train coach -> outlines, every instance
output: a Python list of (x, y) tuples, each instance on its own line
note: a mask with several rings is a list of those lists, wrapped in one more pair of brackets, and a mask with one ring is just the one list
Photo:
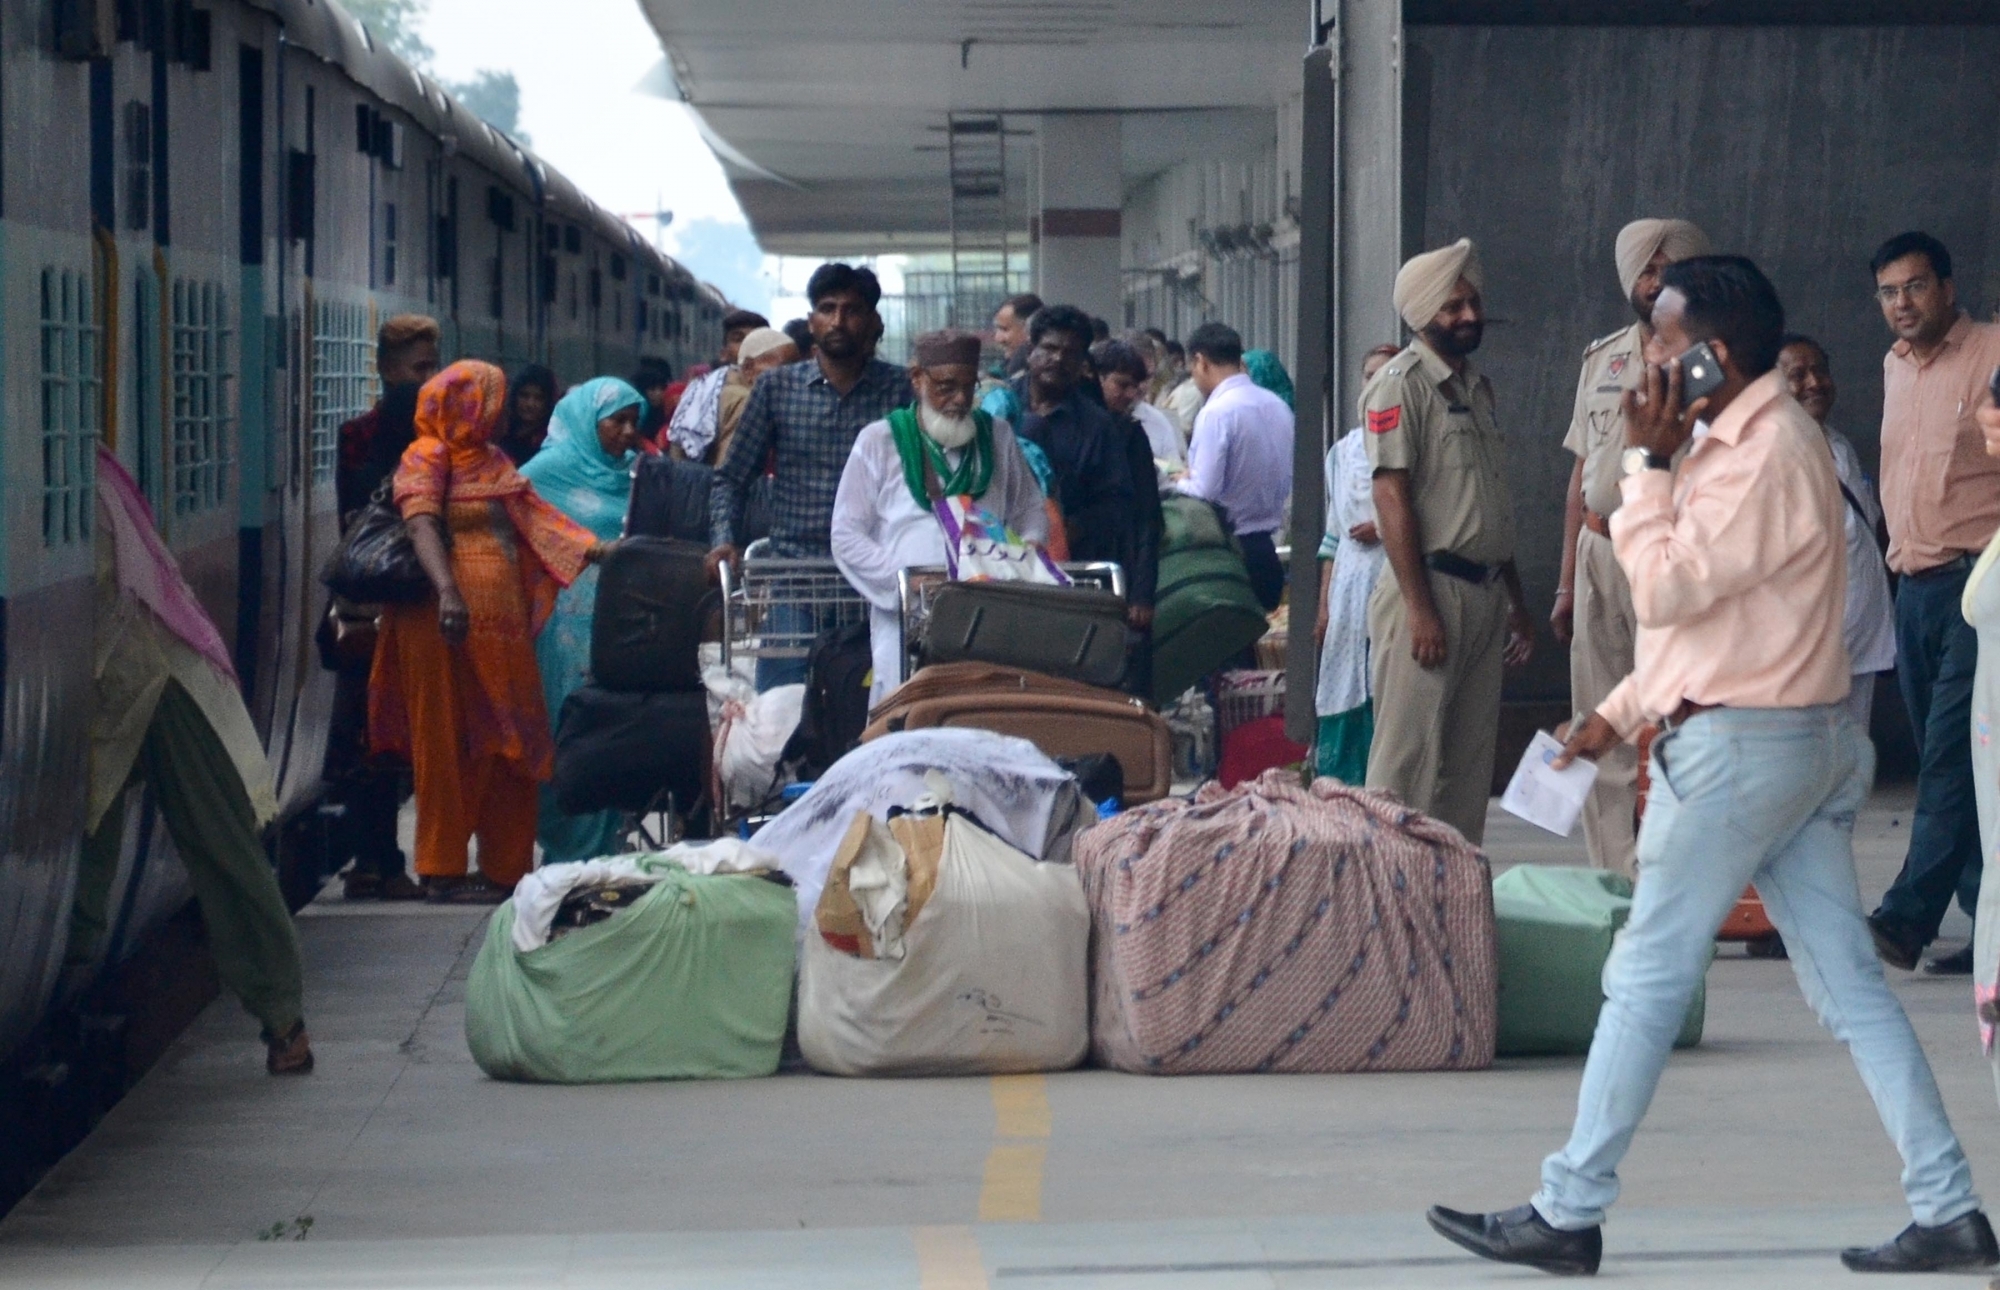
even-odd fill
[(545, 164), (383, 48), (332, 0), (0, 0), (0, 283), (0, 506), (0, 1071), (19, 1069), (58, 1017), (188, 899), (186, 876), (146, 802), (133, 800), (111, 907), (115, 923), (95, 962), (65, 964), (65, 940), (85, 808), (91, 679), (94, 447), (104, 442), (139, 480), (190, 581), (231, 643), (252, 713), (267, 741), (284, 819), (275, 849), (310, 845), (332, 688), (310, 642), (325, 600), (314, 575), (338, 533), (333, 484), (338, 427), (374, 400), (373, 336), (379, 319), (410, 310), (440, 319), (446, 356), (549, 364), (564, 381), (629, 370), (646, 355), (682, 368), (716, 351), (724, 300)]

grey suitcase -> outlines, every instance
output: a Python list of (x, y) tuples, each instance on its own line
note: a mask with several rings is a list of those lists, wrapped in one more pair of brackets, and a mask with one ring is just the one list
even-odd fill
[(923, 664), (975, 661), (1020, 668), (1104, 688), (1118, 688), (1125, 679), (1128, 653), (1125, 599), (1101, 589), (994, 582), (953, 583), (938, 590), (922, 634), (921, 651)]

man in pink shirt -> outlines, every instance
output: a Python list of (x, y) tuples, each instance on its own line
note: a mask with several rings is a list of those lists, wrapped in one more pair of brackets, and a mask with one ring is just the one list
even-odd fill
[[(1885, 241), (1872, 260), (1878, 301), (1896, 340), (1885, 357), (1880, 490), (1890, 541), (1888, 564), (1901, 577), (1896, 596), (1898, 684), (1918, 743), (1920, 762), (1905, 865), (1869, 920), (1879, 953), (1892, 965), (1908, 971), (1935, 936), (1955, 891), (1967, 914), (1976, 908), (1982, 866), (1970, 732), (1977, 635), (1962, 616), (1960, 600), (1975, 559), (2000, 526), (2000, 462), (1985, 455), (1974, 413), (1985, 400), (1985, 383), (2000, 360), (2000, 326), (1975, 322), (1958, 309), (1949, 250), (1923, 232), (1907, 232)], [(1971, 945), (1925, 964), (1932, 974), (1958, 975), (1972, 971)]]
[[(1528, 1205), (1486, 1215), (1433, 1207), (1426, 1217), (1442, 1236), (1484, 1257), (1564, 1274), (1594, 1274), (1601, 1258), (1601, 1221), (1618, 1192), (1617, 1167), (1646, 1111), (1723, 919), (1753, 879), (1786, 943), (1808, 1002), (1848, 1048), (1904, 1165), (1902, 1184), (1915, 1221), (1887, 1244), (1841, 1253), (1854, 1271), (1905, 1272), (1978, 1269), (2000, 1263), (2000, 1253), (1922, 1050), (1874, 951), (1855, 880), (1851, 827), (1872, 779), (1873, 746), (1845, 708), (1849, 666), (1842, 635), (1845, 580), (1842, 503), (1827, 441), (1774, 369), (1784, 329), (1783, 308), (1765, 275), (1743, 257), (1704, 255), (1665, 268), (1642, 390), (1626, 395), (1623, 500), (1611, 523), (1615, 553), (1630, 582), (1638, 625), (1634, 671), (1568, 737), (1560, 763), (1599, 755), (1654, 721), (1663, 727), (1651, 750), (1651, 794), (1638, 839), (1639, 878), (1630, 919), (1614, 944), (1569, 1144), (1543, 1162), (1542, 1186)], [(1681, 397), (1689, 349), (1708, 343), (1723, 383), (1689, 403)], [(1671, 458), (1694, 441), (1677, 474)]]

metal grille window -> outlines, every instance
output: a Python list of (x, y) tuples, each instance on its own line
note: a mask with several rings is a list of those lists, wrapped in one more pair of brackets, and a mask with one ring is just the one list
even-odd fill
[(218, 284), (179, 280), (173, 284), (171, 305), (173, 370), (172, 423), (172, 506), (174, 515), (199, 514), (221, 506), (227, 495), (234, 426), (234, 375), (227, 360), (233, 335), (229, 325), (227, 295)]
[(321, 301), (317, 303), (314, 318), (310, 463), (315, 484), (332, 479), (337, 455), (339, 426), (370, 408), (376, 398), (376, 377), (366, 308), (360, 305)]
[(42, 457), (42, 529), (45, 545), (60, 546), (86, 540), (92, 535), (94, 456), (101, 418), (100, 334), (95, 315), (92, 285), (87, 274), (52, 267), (42, 270), (40, 286), (40, 358)]

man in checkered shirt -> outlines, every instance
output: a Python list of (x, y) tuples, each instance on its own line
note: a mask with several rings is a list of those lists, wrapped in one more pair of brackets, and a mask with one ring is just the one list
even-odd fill
[[(859, 430), (916, 399), (905, 370), (873, 357), (884, 327), (877, 310), (882, 288), (871, 270), (834, 262), (819, 266), (807, 284), (814, 357), (763, 374), (752, 391), (725, 459), (716, 470), (711, 492), (711, 578), (721, 563), (739, 559), (737, 536), (748, 491), (769, 460), (774, 478), (770, 538), (775, 557), (831, 558), (830, 522), (839, 481)], [(760, 660), (757, 689), (805, 680), (805, 660)]]

